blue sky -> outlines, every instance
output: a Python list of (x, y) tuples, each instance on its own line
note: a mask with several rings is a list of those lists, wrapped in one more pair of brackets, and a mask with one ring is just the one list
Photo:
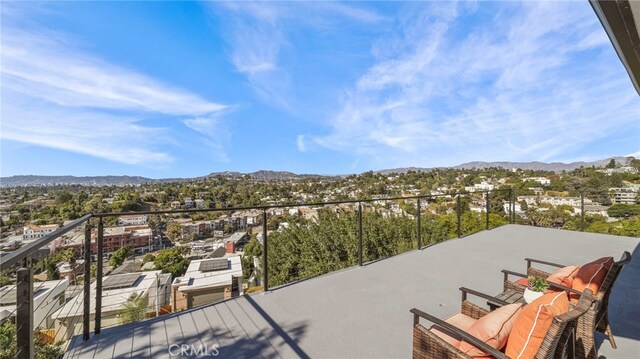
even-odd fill
[(599, 159), (614, 155), (640, 155), (640, 100), (588, 2), (286, 2), (264, 3), (235, 2), (1, 2), (1, 168), (3, 176), (22, 174), (61, 175), (141, 175), (155, 178), (200, 176), (216, 171), (288, 170), (298, 173), (342, 174), (397, 167), (454, 165), (469, 161), (566, 161)]

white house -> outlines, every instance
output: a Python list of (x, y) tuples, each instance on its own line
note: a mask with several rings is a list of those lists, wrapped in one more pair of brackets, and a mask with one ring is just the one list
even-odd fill
[[(34, 328), (48, 329), (53, 327), (53, 321), (50, 315), (63, 306), (65, 302), (65, 292), (69, 284), (67, 279), (57, 280), (41, 282), (33, 282), (33, 289), (34, 323), (33, 321)], [(15, 285), (11, 285), (0, 288), (0, 321), (5, 318), (15, 316), (16, 304), (17, 302)]]
[(241, 257), (237, 255), (223, 258), (196, 260), (191, 261), (189, 266), (184, 276), (175, 278), (171, 286), (171, 306), (175, 310), (187, 309), (213, 303), (242, 294), (242, 266)]
[(118, 220), (118, 226), (122, 226), (143, 225), (147, 223), (148, 218), (147, 215), (141, 214), (133, 214), (131, 215), (124, 215), (119, 217)]
[[(525, 201), (529, 205), (536, 205), (539, 203), (551, 204), (553, 206), (566, 205), (576, 208), (581, 206), (581, 197), (563, 197), (541, 196), (519, 196), (517, 201)], [(591, 199), (585, 198), (583, 203), (586, 205), (590, 205), (593, 203)]]
[[(584, 206), (585, 214), (600, 215), (609, 218), (608, 213), (607, 211), (609, 207), (608, 206), (594, 205), (586, 205)], [(576, 213), (580, 213), (581, 209), (579, 207), (575, 209)]]
[(42, 237), (58, 229), (58, 224), (46, 225), (40, 225), (28, 224), (23, 227), (23, 239), (27, 240), (28, 239), (37, 239)]
[(195, 203), (196, 208), (201, 209), (205, 208), (205, 201), (202, 199), (197, 199), (194, 201)]
[(637, 196), (639, 191), (638, 187), (634, 186), (626, 186), (621, 188), (609, 188), (609, 191), (612, 195), (612, 202), (615, 204), (635, 204)]
[(547, 178), (543, 177), (527, 177), (529, 178), (524, 178), (525, 181), (534, 181), (544, 186), (550, 185), (551, 184), (551, 180)]
[[(162, 306), (169, 303), (171, 274), (164, 274), (160, 271), (148, 271), (106, 276), (103, 280), (102, 305), (102, 317), (101, 321), (103, 328), (120, 324), (122, 320), (121, 315), (126, 303), (134, 295), (144, 298), (145, 314), (157, 314)], [(51, 316), (55, 320), (56, 340), (67, 340), (74, 336), (82, 333), (83, 305), (83, 293), (79, 293)], [(90, 286), (90, 296), (92, 303), (90, 307), (90, 331), (94, 330), (95, 307), (92, 302), (96, 296), (96, 281)]]
[(482, 191), (490, 191), (494, 189), (496, 187), (492, 184), (491, 184), (484, 182), (480, 182), (482, 183), (476, 184), (474, 186), (475, 190)]

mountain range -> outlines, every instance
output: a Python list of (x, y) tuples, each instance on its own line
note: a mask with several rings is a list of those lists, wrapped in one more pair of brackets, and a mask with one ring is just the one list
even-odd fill
[[(297, 174), (285, 171), (276, 171), (262, 170), (251, 173), (229, 172), (214, 172), (202, 177), (188, 178), (155, 179), (137, 176), (72, 176), (68, 175), (60, 176), (20, 175), (5, 177), (0, 177), (0, 187), (40, 186), (57, 185), (89, 185), (93, 186), (112, 185), (118, 186), (160, 182), (176, 182), (184, 180), (199, 179), (210, 177), (228, 177), (237, 178), (248, 175), (252, 178), (263, 180), (288, 180), (321, 177), (329, 178), (338, 176), (311, 174)], [(557, 172), (573, 170), (582, 167), (605, 167), (612, 158), (620, 165), (626, 165), (630, 159), (626, 157), (610, 157), (610, 158), (589, 162), (574, 162), (570, 163), (554, 162), (549, 163), (543, 162), (485, 162), (479, 161), (463, 163), (449, 168), (464, 169), (480, 169), (494, 167), (527, 169), (528, 170), (540, 170)], [(374, 171), (382, 174), (399, 173), (405, 173), (409, 171), (429, 171), (436, 168), (407, 167)]]

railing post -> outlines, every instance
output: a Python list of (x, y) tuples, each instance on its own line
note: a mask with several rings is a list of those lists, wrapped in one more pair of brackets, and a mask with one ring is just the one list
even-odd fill
[(90, 327), (90, 277), (91, 255), (91, 227), (89, 223), (85, 224), (84, 259), (84, 272), (83, 285), (84, 289), (83, 298), (83, 340), (85, 341), (89, 339)]
[(34, 311), (33, 298), (33, 290), (32, 269), (30, 268), (21, 268), (17, 270), (16, 317), (16, 335), (17, 337), (16, 358), (23, 359), (31, 359), (34, 357), (33, 342), (33, 315)]
[(96, 284), (95, 314), (95, 321), (94, 330), (95, 334), (99, 334), (101, 330), (101, 320), (102, 298), (103, 265), (103, 237), (104, 229), (103, 218), (100, 216), (97, 231), (96, 251), (97, 259)]
[(358, 204), (358, 237), (359, 255), (358, 253), (359, 266), (363, 266), (363, 250), (362, 229), (362, 206), (360, 202)]
[(516, 195), (515, 191), (512, 191), (512, 224), (515, 224), (516, 216), (515, 211), (516, 199)]
[(264, 292), (268, 291), (268, 256), (267, 249), (268, 251), (267, 228), (267, 213), (266, 209), (263, 209), (263, 284)]
[(417, 240), (418, 250), (422, 249), (421, 229), (421, 200), (419, 197), (417, 200)]
[(460, 194), (458, 194), (457, 199), (457, 210), (456, 208), (457, 216), (457, 237), (460, 238), (461, 236), (461, 199)]
[(508, 212), (509, 218), (509, 223), (512, 224), (513, 222), (513, 189), (511, 186), (509, 189), (509, 214)]
[(513, 191), (512, 195), (513, 197), (513, 202), (512, 200), (513, 206), (513, 211), (511, 211), (511, 215), (513, 218), (511, 219), (511, 223), (515, 224), (516, 222), (516, 202), (518, 198), (516, 196), (516, 191)]
[(490, 192), (487, 192), (486, 195), (486, 230), (489, 230), (490, 228)]
[(581, 226), (580, 224), (581, 231), (584, 231), (584, 211), (585, 213), (584, 204), (584, 193), (585, 192), (581, 191)]

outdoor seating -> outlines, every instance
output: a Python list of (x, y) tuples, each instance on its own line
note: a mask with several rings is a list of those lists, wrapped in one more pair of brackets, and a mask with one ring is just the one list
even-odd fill
[[(525, 321), (524, 314), (515, 317), (512, 323), (506, 322), (502, 325), (500, 330), (508, 333), (496, 333), (492, 338), (479, 338), (469, 333), (481, 319), (497, 312), (491, 312), (467, 300), (467, 294), (471, 294), (491, 301), (501, 303), (504, 309), (508, 306), (524, 306), (520, 304), (509, 304), (494, 297), (465, 288), (460, 288), (463, 294), (460, 312), (444, 320), (440, 319), (415, 308), (410, 310), (413, 315), (413, 358), (427, 359), (438, 358), (461, 358), (484, 357), (504, 358), (515, 357), (521, 358), (530, 357), (526, 351), (531, 335), (536, 327), (538, 316), (536, 316), (527, 342), (523, 342), (516, 327), (520, 322)], [(576, 305), (569, 308), (568, 295), (564, 295), (565, 309), (562, 313), (547, 318), (550, 322), (546, 333), (536, 333), (541, 341), (535, 349), (535, 358), (574, 358), (575, 330), (578, 318), (586, 313), (593, 303), (592, 290), (586, 289)], [(502, 337), (502, 348), (497, 345), (489, 345), (490, 341)], [(419, 323), (422, 318), (435, 324), (428, 328)], [(536, 302), (532, 302), (529, 312), (537, 311)], [(509, 348), (509, 343), (512, 339), (516, 348)], [(520, 354), (509, 356), (505, 353), (510, 351)], [(468, 349), (471, 344), (473, 350), (465, 349), (465, 343)], [(524, 313), (527, 307), (523, 307), (520, 311)], [(547, 307), (547, 304), (540, 304), (540, 307)], [(559, 292), (555, 297), (562, 297)], [(519, 343), (523, 343), (521, 349)]]
[[(595, 330), (605, 334), (614, 349), (616, 345), (611, 326), (609, 322), (608, 313), (608, 304), (611, 291), (624, 265), (628, 264), (631, 260), (631, 254), (626, 250), (618, 261), (612, 263), (606, 274), (601, 276), (602, 282), (597, 284), (597, 292), (594, 296), (594, 301), (585, 315), (578, 319), (576, 337), (577, 341), (576, 350), (576, 354), (581, 358), (593, 359), (597, 358), (597, 353), (595, 347)], [(536, 259), (526, 258), (527, 266), (527, 273), (525, 274), (503, 269), (504, 279), (504, 290), (511, 292), (523, 292), (526, 286), (516, 281), (511, 280), (509, 276), (524, 278), (531, 276), (543, 278), (548, 278), (551, 274), (546, 271), (533, 267), (533, 264), (538, 264), (560, 268), (566, 268), (565, 265), (555, 263)], [(570, 287), (549, 280), (550, 290), (563, 290), (570, 294), (575, 299), (583, 293), (574, 287)], [(591, 277), (595, 279), (596, 273)]]

